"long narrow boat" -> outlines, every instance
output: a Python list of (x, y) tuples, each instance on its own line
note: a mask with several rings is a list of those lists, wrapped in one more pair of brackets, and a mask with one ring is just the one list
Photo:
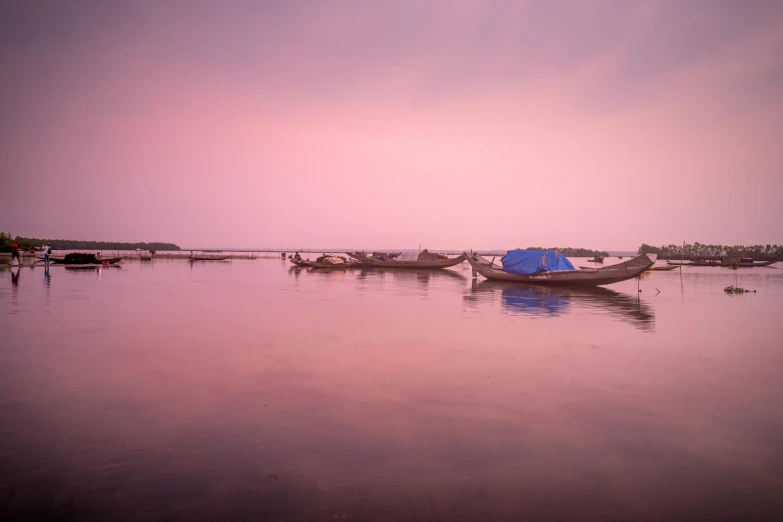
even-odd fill
[(766, 261), (760, 261), (740, 262), (742, 261), (725, 262), (721, 260), (696, 260), (687, 262), (674, 260), (675, 261), (669, 260), (666, 264), (673, 266), (684, 266), (707, 267), (738, 267), (742, 268), (757, 267), (762, 267), (769, 266), (777, 262), (776, 260)]
[(521, 275), (505, 272), (504, 270), (486, 267), (466, 254), (464, 254), (470, 266), (487, 279), (537, 284), (578, 285), (598, 286), (616, 283), (637, 277), (652, 266), (655, 260), (646, 255), (642, 255), (622, 263), (595, 269), (547, 271), (529, 275)]
[[(678, 266), (674, 265), (671, 265), (667, 266), (652, 266), (646, 271), (669, 271), (674, 270), (678, 268)], [(578, 267), (582, 270), (593, 270), (595, 269), (591, 267), (587, 267), (582, 266)]]
[(356, 251), (358, 252), (345, 252), (348, 256), (359, 261), (364, 261), (375, 258), (382, 260), (387, 260), (396, 258), (402, 255), (402, 252), (375, 252), (369, 253)]
[(770, 261), (762, 261), (744, 262), (734, 263), (739, 267), (760, 267), (769, 266), (777, 262), (775, 259)]
[(188, 257), (189, 261), (221, 261), (226, 260), (230, 258), (230, 256), (194, 256), (192, 257)]
[(440, 259), (428, 261), (400, 260), (396, 260), (382, 261), (374, 258), (365, 260), (360, 263), (361, 267), (386, 268), (425, 269), (441, 269), (455, 266), (466, 260), (467, 256), (464, 253), (456, 257), (448, 259)]
[(50, 263), (56, 264), (73, 265), (101, 265), (105, 263), (112, 265), (118, 263), (122, 260), (122, 257), (102, 258), (98, 258), (91, 254), (75, 256), (74, 257), (71, 253), (63, 258), (54, 258), (50, 257)]
[(361, 263), (350, 262), (340, 263), (321, 263), (316, 261), (304, 260), (296, 260), (291, 257), (291, 261), (296, 267), (319, 269), (341, 269), (356, 268), (361, 266)]

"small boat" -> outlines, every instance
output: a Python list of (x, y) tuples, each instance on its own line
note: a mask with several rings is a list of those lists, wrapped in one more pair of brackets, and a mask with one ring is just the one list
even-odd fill
[(678, 268), (678, 266), (674, 265), (670, 265), (666, 266), (654, 266), (650, 267), (648, 271), (670, 271)]
[(361, 263), (349, 262), (338, 264), (334, 264), (320, 263), (312, 261), (303, 261), (295, 266), (305, 267), (313, 269), (324, 270), (343, 270), (348, 269), (357, 268), (361, 267)]
[(592, 260), (588, 260), (588, 262), (597, 263), (602, 263), (604, 262), (604, 258), (603, 256), (595, 255), (593, 259)]
[(403, 254), (400, 252), (371, 252), (373, 253), (360, 252), (345, 252), (348, 256), (359, 261), (366, 261), (372, 259), (377, 259), (383, 261), (393, 260)]
[(776, 260), (766, 261), (755, 261), (751, 260), (749, 261), (741, 261), (737, 263), (731, 263), (739, 267), (760, 267), (769, 266), (777, 262)]
[(361, 266), (361, 263), (347, 260), (341, 256), (329, 255), (325, 254), (318, 257), (315, 261), (305, 260), (300, 258), (298, 259), (294, 256), (289, 256), (289, 260), (296, 266), (317, 269), (327, 269), (327, 270), (355, 268)]
[(488, 279), (535, 284), (581, 285), (596, 286), (611, 284), (634, 278), (639, 276), (654, 264), (655, 259), (647, 255), (642, 255), (619, 264), (596, 269), (586, 268), (579, 270), (553, 270), (524, 275), (507, 272), (503, 269), (491, 268), (481, 264), (466, 254), (464, 254), (468, 262), (475, 271)]
[(65, 267), (64, 268), (72, 270), (96, 269), (100, 268), (100, 265), (65, 265)]
[(230, 256), (193, 256), (188, 258), (190, 262), (191, 261), (221, 261), (226, 260), (230, 258)]
[(50, 262), (55, 264), (76, 265), (101, 265), (105, 263), (112, 265), (118, 263), (122, 260), (122, 257), (102, 258), (98, 258), (95, 254), (75, 253), (65, 254), (64, 258), (50, 258)]
[(671, 260), (667, 261), (667, 265), (680, 266), (713, 267), (745, 268), (754, 267), (760, 267), (769, 266), (777, 262), (776, 260), (766, 261), (755, 261), (750, 258), (742, 258), (724, 257), (720, 259), (708, 259), (687, 261)]

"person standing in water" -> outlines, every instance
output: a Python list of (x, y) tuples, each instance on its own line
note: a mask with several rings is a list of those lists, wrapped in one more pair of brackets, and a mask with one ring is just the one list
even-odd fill
[(48, 243), (43, 246), (44, 261), (45, 265), (49, 265), (50, 261), (51, 248), (50, 247)]
[(11, 248), (11, 263), (9, 264), (12, 264), (14, 259), (15, 258), (20, 266), (22, 264), (20, 255), (18, 242), (15, 239), (14, 241)]

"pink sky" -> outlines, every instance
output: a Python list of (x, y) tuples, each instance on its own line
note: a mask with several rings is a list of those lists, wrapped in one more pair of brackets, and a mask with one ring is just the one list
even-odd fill
[(438, 2), (295, 1), (277, 2), (1, 2), (0, 7), (0, 230), (26, 236), (117, 241), (172, 241), (184, 247), (278, 247), (512, 248), (531, 245), (634, 249), (641, 243), (781, 243), (783, 227), (783, 2), (699, 1), (458, 1)]

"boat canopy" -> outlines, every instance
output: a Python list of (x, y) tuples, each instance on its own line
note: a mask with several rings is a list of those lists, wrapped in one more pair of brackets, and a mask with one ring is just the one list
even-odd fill
[(528, 275), (550, 271), (555, 271), (574, 270), (574, 267), (568, 259), (563, 255), (556, 251), (524, 250), (511, 250), (502, 259), (503, 270), (506, 272), (519, 275)]

